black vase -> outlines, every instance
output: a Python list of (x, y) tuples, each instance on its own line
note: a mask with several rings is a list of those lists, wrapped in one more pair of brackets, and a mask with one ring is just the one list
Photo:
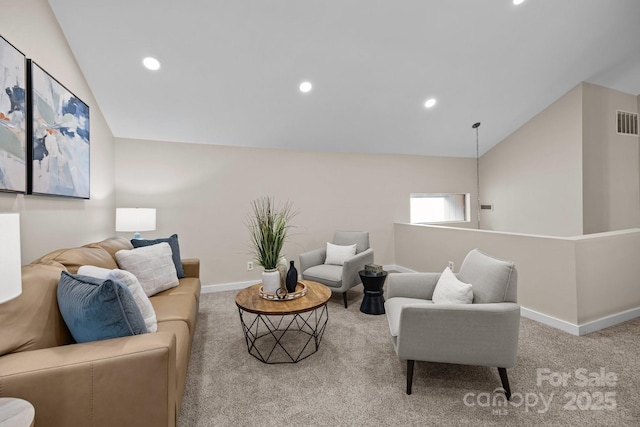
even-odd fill
[(297, 270), (294, 265), (294, 261), (290, 261), (290, 267), (286, 277), (286, 284), (287, 292), (291, 293), (295, 292), (297, 284), (298, 278), (298, 274)]

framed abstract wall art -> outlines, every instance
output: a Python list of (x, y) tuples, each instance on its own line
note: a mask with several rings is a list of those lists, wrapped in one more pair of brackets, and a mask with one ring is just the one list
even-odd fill
[(89, 199), (90, 193), (90, 119), (88, 106), (32, 60), (27, 59), (27, 76), (29, 98), (28, 109), (28, 145), (27, 149), (29, 170), (27, 174), (27, 194), (34, 194), (71, 197)]
[(2, 85), (0, 93), (0, 191), (17, 192), (26, 192), (26, 143), (27, 139), (25, 99), (26, 89), (25, 56), (5, 39), (0, 36), (0, 80)]

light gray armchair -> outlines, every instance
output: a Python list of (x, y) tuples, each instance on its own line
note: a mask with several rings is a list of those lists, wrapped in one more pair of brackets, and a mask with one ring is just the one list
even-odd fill
[(520, 314), (520, 307), (517, 303), (517, 272), (514, 263), (493, 258), (474, 248), (465, 258), (457, 275), (458, 280), (472, 285), (473, 304), (435, 304), (431, 301), (440, 273), (398, 273), (389, 275), (387, 281), (387, 297), (385, 308), (395, 350), (400, 360), (407, 360), (407, 394), (411, 394), (414, 361), (421, 361), (497, 367), (507, 399), (511, 397), (506, 369), (515, 366), (518, 346)]
[(325, 264), (326, 256), (326, 246), (299, 255), (301, 275), (303, 279), (318, 282), (328, 286), (334, 292), (342, 292), (344, 305), (347, 309), (347, 291), (362, 282), (358, 273), (367, 264), (373, 263), (374, 253), (369, 243), (369, 233), (353, 231), (336, 231), (331, 244), (345, 246), (356, 244), (356, 254), (344, 262), (344, 265)]

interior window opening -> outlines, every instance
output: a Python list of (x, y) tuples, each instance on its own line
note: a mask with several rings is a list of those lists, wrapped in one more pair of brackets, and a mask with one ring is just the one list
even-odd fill
[(450, 222), (464, 222), (469, 221), (470, 199), (470, 194), (430, 193), (412, 193), (410, 196), (410, 222), (413, 224), (428, 224)]

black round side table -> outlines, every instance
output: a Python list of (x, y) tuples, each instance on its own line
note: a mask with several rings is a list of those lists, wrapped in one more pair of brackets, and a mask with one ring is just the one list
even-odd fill
[(369, 272), (365, 270), (361, 270), (359, 273), (364, 289), (364, 296), (360, 307), (360, 311), (366, 314), (378, 315), (385, 314), (383, 291), (383, 286), (387, 276), (386, 270), (378, 274)]

